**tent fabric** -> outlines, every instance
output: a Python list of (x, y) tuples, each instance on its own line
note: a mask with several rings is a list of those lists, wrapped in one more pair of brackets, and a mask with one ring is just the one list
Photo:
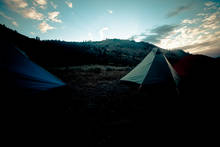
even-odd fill
[(0, 83), (12, 89), (14, 89), (24, 91), (28, 93), (34, 93), (42, 91), (46, 91), (50, 89), (59, 87), (67, 85), (44, 69), (38, 65), (34, 63), (29, 59), (27, 57), (25, 54), (15, 47), (11, 45), (4, 45), (2, 49), (1, 48), (0, 61), (0, 70), (2, 75), (1, 76), (3, 83)]
[(179, 85), (180, 79), (180, 78), (175, 70), (169, 62), (165, 56), (164, 57), (170, 69), (172, 75), (175, 83), (177, 87)]
[(141, 63), (137, 65), (134, 69), (121, 79), (122, 81), (126, 81), (133, 82), (138, 84), (145, 85), (168, 84), (172, 84), (175, 86), (179, 85), (178, 84), (179, 78), (177, 74), (168, 61), (164, 55), (160, 51), (158, 48), (154, 48), (141, 62)]
[(138, 83), (138, 84), (142, 84), (147, 74), (148, 73), (152, 63), (153, 63), (154, 58), (157, 51), (157, 47), (156, 49), (151, 51), (143, 60), (143, 61), (138, 64), (134, 69), (121, 79), (123, 81), (128, 81)]

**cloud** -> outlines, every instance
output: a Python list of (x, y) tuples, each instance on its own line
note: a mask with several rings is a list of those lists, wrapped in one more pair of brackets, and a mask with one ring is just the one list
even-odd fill
[(35, 33), (34, 32), (30, 32), (31, 35), (35, 35)]
[(51, 26), (44, 21), (41, 23), (40, 23), (38, 27), (42, 33), (46, 33), (48, 30), (56, 29), (55, 28)]
[(179, 26), (175, 25), (164, 25), (160, 26), (151, 30), (151, 33), (154, 33), (151, 35), (145, 36), (147, 37), (142, 40), (144, 41), (148, 41), (154, 43), (159, 43), (161, 39), (165, 38), (167, 36), (175, 30), (173, 29), (175, 29)]
[(61, 12), (55, 11), (54, 12), (50, 12), (48, 13), (48, 17), (51, 21), (61, 23), (62, 21), (61, 20), (57, 18), (60, 13)]
[(42, 20), (44, 16), (43, 15), (43, 14), (38, 12), (34, 7), (28, 8), (28, 4), (23, 0), (5, 0), (5, 2), (9, 7), (12, 10), (26, 18), (37, 20)]
[(143, 33), (139, 35), (135, 35), (130, 38), (131, 39), (140, 41), (144, 41), (157, 44), (158, 43), (160, 43), (160, 41), (174, 31), (178, 26), (179, 25), (161, 25), (163, 26), (159, 26), (153, 29), (148, 33)]
[(44, 16), (43, 15), (42, 13), (37, 12), (37, 10), (33, 7), (31, 8), (29, 8), (17, 11), (18, 12), (24, 17), (27, 18), (37, 20), (42, 20)]
[(17, 22), (16, 21), (12, 21), (12, 24), (17, 27), (19, 26)]
[(11, 21), (12, 24), (17, 27), (19, 26), (17, 22), (11, 17), (7, 16), (5, 13), (0, 11), (0, 16), (1, 16), (10, 21)]
[(195, 25), (191, 26), (190, 23), (186, 23), (178, 28), (175, 29), (171, 34), (160, 40), (161, 41), (157, 45), (163, 48), (176, 49), (182, 49), (195, 54), (203, 54), (215, 57), (220, 55), (220, 12), (216, 11), (218, 12), (208, 13), (201, 15), (202, 19), (198, 19), (195, 23)]
[(219, 10), (214, 12), (202, 13), (199, 14), (199, 19), (197, 14), (194, 19), (188, 20), (190, 19), (184, 19), (180, 25), (163, 25), (155, 28), (147, 32), (145, 32), (141, 34), (132, 36), (131, 39), (141, 41), (145, 41), (153, 43), (158, 46), (162, 48), (169, 49), (182, 49), (188, 52), (195, 54), (203, 54), (215, 57), (220, 56), (220, 14)]
[(208, 7), (213, 6), (215, 3), (211, 1), (209, 1), (204, 4), (204, 5)]
[(107, 27), (103, 27), (102, 30), (101, 28), (99, 32), (100, 36), (101, 40), (102, 40), (106, 39), (104, 33), (104, 32), (109, 30), (109, 28)]
[(52, 0), (50, 3), (53, 8), (56, 9), (57, 7), (57, 6)]
[(210, 46), (211, 45), (215, 44), (219, 42), (219, 39), (215, 39), (217, 40), (209, 40), (201, 43), (197, 43), (190, 45), (185, 45), (187, 46), (178, 47), (184, 50), (191, 50), (191, 53), (195, 52), (199, 52), (207, 49), (203, 49)]
[(219, 3), (211, 2), (213, 1), (209, 1), (203, 4), (207, 7), (204, 8), (204, 10), (212, 10), (210, 9), (216, 10), (219, 8), (217, 7)]
[(170, 49), (178, 48), (183, 49), (185, 49), (181, 47), (186, 46), (191, 46), (195, 44), (201, 44), (201, 43), (209, 41), (214, 39), (215, 38), (212, 33), (209, 32), (209, 30), (206, 30), (199, 26), (192, 27), (188, 26), (181, 26), (173, 31), (173, 32), (162, 39), (160, 41), (157, 45), (163, 48)]
[(46, 9), (46, 6), (42, 5), (38, 7), (42, 8), (40, 9)]
[(24, 0), (4, 0), (4, 1), (9, 7), (13, 9), (22, 8), (26, 8), (28, 5), (28, 3)]
[(180, 47), (178, 48), (180, 48), (191, 53), (196, 54), (203, 54), (208, 55), (214, 57), (219, 57), (220, 55), (220, 38), (213, 39), (211, 39), (207, 41), (200, 43), (196, 43), (192, 45), (188, 45)]
[(72, 8), (72, 2), (68, 1), (65, 1), (65, 3), (66, 3), (68, 7)]
[(202, 21), (203, 22), (201, 26), (202, 27), (205, 29), (216, 29), (220, 27), (220, 12), (216, 11), (218, 12), (213, 13), (209, 15), (206, 15)]
[(45, 0), (34, 0), (33, 3), (35, 6), (38, 6), (42, 9), (46, 9), (47, 1)]
[(106, 11), (110, 14), (113, 14), (113, 10), (108, 10)]
[(202, 13), (198, 13), (197, 16), (206, 16), (208, 14)]
[(161, 36), (167, 35), (168, 34), (172, 31), (178, 26), (176, 25), (163, 25), (158, 27), (157, 27), (151, 30), (151, 33), (161, 34)]
[(185, 19), (181, 22), (184, 24), (195, 24), (198, 20), (199, 19), (195, 19), (189, 20), (190, 19)]
[(134, 40), (137, 41), (135, 40), (139, 41), (136, 39), (140, 36), (138, 35), (134, 35), (130, 37), (129, 40)]
[(45, 0), (34, 0), (37, 4), (42, 5), (46, 5), (47, 3), (47, 1)]
[(177, 7), (176, 9), (172, 11), (167, 14), (167, 18), (173, 17), (184, 11), (191, 9), (192, 5), (193, 4), (187, 4), (189, 5), (185, 5)]
[(8, 20), (13, 20), (13, 18), (8, 16), (3, 12), (0, 11), (0, 16), (1, 16)]

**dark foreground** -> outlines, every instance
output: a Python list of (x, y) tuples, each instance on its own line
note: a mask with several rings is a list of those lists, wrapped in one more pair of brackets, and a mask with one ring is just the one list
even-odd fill
[[(211, 87), (205, 91), (204, 84), (200, 86), (204, 88), (202, 89), (197, 85), (189, 85), (186, 79), (184, 85), (180, 86), (178, 92), (175, 89), (171, 90), (167, 87), (158, 87), (151, 89), (140, 90), (139, 86), (120, 82), (119, 79), (129, 72), (131, 68), (127, 67), (120, 67), (93, 65), (88, 66), (83, 66), (63, 68), (49, 69), (49, 71), (58, 76), (72, 88), (72, 104), (67, 106), (68, 108), (64, 111), (73, 118), (76, 118), (78, 123), (76, 127), (79, 131), (78, 138), (81, 145), (96, 146), (122, 146), (154, 143), (155, 144), (174, 144), (178, 142), (182, 144), (186, 144), (192, 141), (195, 142), (200, 142), (202, 138), (206, 138), (215, 124), (216, 116), (218, 107), (216, 107), (217, 100), (213, 97), (216, 91)], [(197, 92), (201, 89), (200, 93)]]

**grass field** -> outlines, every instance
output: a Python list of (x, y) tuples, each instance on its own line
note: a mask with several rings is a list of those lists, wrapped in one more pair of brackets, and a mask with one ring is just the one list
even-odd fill
[[(201, 130), (209, 121), (215, 118), (218, 106), (217, 99), (213, 95), (218, 91), (216, 86), (209, 83), (209, 77), (218, 77), (216, 76), (207, 76), (207, 74), (198, 76), (193, 76), (187, 80), (183, 81), (183, 85), (180, 89), (180, 95), (172, 95), (174, 91), (166, 91), (170, 87), (150, 88), (140, 90), (138, 85), (133, 85), (126, 83), (121, 83), (120, 79), (130, 71), (133, 67), (123, 67), (96, 65), (85, 65), (83, 66), (78, 66), (48, 69), (52, 73), (64, 81), (71, 87), (73, 103), (75, 103), (74, 99), (82, 100), (84, 104), (84, 112), (79, 113), (80, 117), (77, 118), (81, 122), (75, 127), (78, 128), (81, 135), (82, 142), (90, 146), (141, 146), (143, 143), (148, 144), (148, 142), (157, 142), (163, 143), (167, 142), (172, 143), (174, 141), (184, 142), (184, 135), (193, 130), (198, 134), (205, 134)], [(69, 108), (73, 113), (75, 109), (76, 104)], [(71, 116), (76, 119), (76, 112)], [(186, 136), (194, 137), (192, 133)], [(78, 108), (82, 108), (80, 105)]]
[[(120, 78), (127, 74), (132, 68), (130, 67), (117, 67), (113, 66), (93, 65), (86, 65), (82, 66), (78, 66), (58, 68), (49, 69), (50, 73), (51, 72), (68, 84), (72, 89), (73, 95), (73, 99), (75, 98), (83, 100), (86, 104), (86, 126), (88, 132), (89, 144), (91, 146), (102, 146), (118, 144), (122, 145), (126, 142), (127, 144), (132, 143), (136, 144), (136, 141), (140, 139), (141, 135), (135, 135), (142, 132), (145, 125), (146, 120), (150, 123), (159, 123), (151, 118), (156, 118), (160, 115), (169, 111), (160, 112), (164, 107), (164, 101), (160, 101), (155, 97), (155, 101), (152, 101), (152, 96), (145, 92), (140, 92), (138, 85), (133, 85), (122, 83), (120, 82)], [(170, 103), (168, 100), (166, 104)], [(166, 100), (164, 97), (162, 99)], [(155, 116), (152, 114), (157, 114)]]
[(123, 84), (120, 84), (120, 78), (121, 78), (128, 73), (131, 69), (130, 67), (117, 67), (113, 66), (93, 65), (85, 65), (83, 66), (77, 66), (62, 68), (58, 68), (50, 69), (50, 71), (69, 85), (73, 90), (75, 94), (75, 96), (88, 100), (90, 102), (94, 101), (96, 99), (108, 99), (112, 97), (114, 97), (124, 90), (122, 89), (128, 89), (129, 87)]

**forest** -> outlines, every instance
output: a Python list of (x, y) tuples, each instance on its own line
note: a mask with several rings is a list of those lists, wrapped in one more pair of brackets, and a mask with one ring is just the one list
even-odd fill
[[(0, 29), (2, 33), (7, 35), (1, 36), (1, 40), (8, 42), (16, 46), (22, 50), (34, 61), (42, 66), (51, 67), (80, 65), (91, 64), (116, 65), (117, 66), (121, 65), (130, 66), (134, 66), (138, 63), (156, 46), (152, 44), (144, 42), (137, 42), (129, 40), (109, 39), (102, 41), (90, 42), (92, 41), (78, 42), (69, 42), (58, 40), (43, 40), (41, 41), (39, 37), (33, 38), (29, 38), (15, 31), (9, 29), (3, 25), (0, 25)], [(176, 50), (172, 51), (160, 49), (163, 53), (164, 52), (169, 61), (173, 64), (183, 57), (189, 54), (181, 50)]]

